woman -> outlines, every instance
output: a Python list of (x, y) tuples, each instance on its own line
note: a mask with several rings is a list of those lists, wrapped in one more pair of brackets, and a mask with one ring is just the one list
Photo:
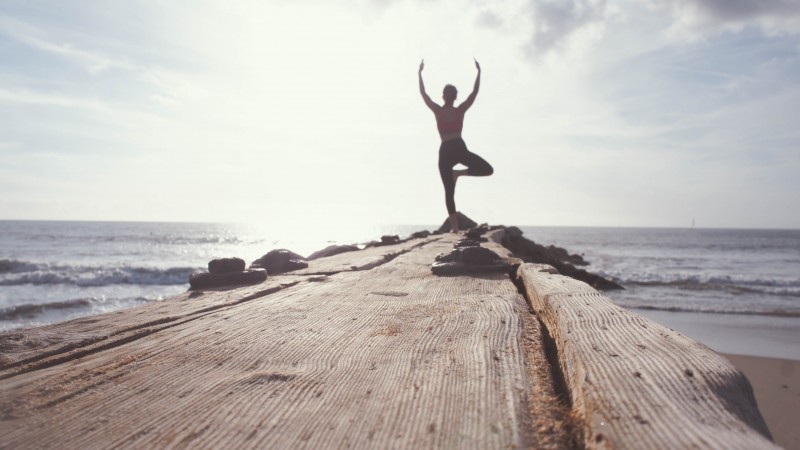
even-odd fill
[[(442, 141), (439, 150), (439, 169), (445, 192), (445, 199), (451, 227), (451, 232), (459, 232), (454, 197), (456, 180), (460, 176), (487, 176), (493, 173), (491, 165), (478, 155), (470, 152), (461, 136), (464, 116), (466, 112), (472, 105), (479, 91), (481, 70), (479, 63), (475, 59), (475, 65), (478, 71), (472, 93), (457, 108), (454, 104), (457, 96), (457, 91), (455, 87), (449, 84), (444, 87), (443, 94), (444, 105), (441, 106), (431, 100), (425, 91), (422, 75), (424, 60), (419, 65), (419, 84), (420, 92), (426, 105), (432, 110), (435, 116), (439, 133)], [(460, 163), (468, 168), (461, 170), (453, 170), (454, 166)]]

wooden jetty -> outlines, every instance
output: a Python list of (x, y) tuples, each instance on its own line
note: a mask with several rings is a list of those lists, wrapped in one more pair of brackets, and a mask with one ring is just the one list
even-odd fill
[[(0, 448), (453, 448), (774, 448), (746, 378), (721, 356), (688, 338), (618, 307), (586, 284), (555, 274), (550, 267), (524, 264), (506, 273), (440, 277), (429, 270), (436, 254), (452, 249), (456, 235), (440, 235), (313, 260), (307, 269), (269, 278), (261, 284), (232, 289), (191, 292), (143, 307), (0, 335)], [(499, 244), (500, 228), (484, 246), (505, 257), (511, 255)]]

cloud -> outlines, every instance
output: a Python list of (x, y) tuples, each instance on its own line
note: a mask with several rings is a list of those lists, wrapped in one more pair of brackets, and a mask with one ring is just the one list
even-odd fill
[(494, 29), (500, 28), (505, 22), (503, 18), (495, 11), (487, 9), (482, 11), (478, 13), (477, 23), (481, 26), (489, 28)]
[(96, 74), (113, 67), (128, 70), (137, 70), (136, 66), (129, 61), (121, 58), (115, 58), (77, 48), (73, 43), (58, 43), (51, 40), (43, 30), (7, 16), (0, 15), (0, 33), (1, 33), (18, 42), (41, 51), (51, 53), (76, 62), (85, 66), (89, 73)]
[(608, 24), (622, 25), (628, 20), (646, 21), (657, 28), (648, 30), (651, 34), (664, 32), (667, 37), (682, 40), (693, 40), (724, 32), (736, 32), (749, 28), (754, 29), (769, 36), (783, 34), (800, 34), (800, 3), (796, 0), (529, 0), (520, 7), (512, 2), (505, 5), (506, 12), (501, 16), (491, 10), (482, 11), (478, 16), (478, 23), (493, 29), (508, 23), (508, 19), (520, 14), (530, 17), (531, 28), (526, 40), (525, 51), (536, 59), (544, 55), (566, 52), (581, 44), (590, 45), (604, 38)]
[(667, 10), (672, 14), (674, 21), (671, 32), (688, 37), (696, 37), (700, 35), (725, 31), (737, 31), (747, 27), (754, 26), (768, 34), (790, 33), (791, 34), (800, 33), (800, 2), (793, 0), (646, 0), (647, 4), (657, 9)]
[(607, 0), (569, 0), (565, 1), (543, 0), (532, 0), (528, 6), (532, 14), (533, 28), (529, 51), (535, 56), (563, 49), (570, 44), (572, 40), (584, 30), (603, 23), (607, 19)]

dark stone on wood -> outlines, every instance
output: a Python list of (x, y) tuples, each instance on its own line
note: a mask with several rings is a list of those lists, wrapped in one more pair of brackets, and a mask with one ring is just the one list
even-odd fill
[(476, 227), (472, 227), (463, 234), (468, 239), (470, 239), (482, 242), (486, 242), (486, 239), (481, 236), (490, 230), (486, 224), (481, 225)]
[(307, 259), (310, 260), (331, 256), (342, 253), (359, 250), (358, 246), (352, 245), (337, 245), (333, 244), (323, 249), (317, 251), (311, 254)]
[[(477, 226), (477, 223), (465, 215), (460, 212), (456, 212), (458, 222), (459, 230), (466, 230), (471, 228)], [(443, 232), (450, 232), (451, 228), (449, 217), (445, 219), (443, 225), (439, 227), (438, 231)]]
[(400, 243), (401, 241), (398, 235), (385, 235), (381, 237), (381, 245), (392, 245)]
[(377, 247), (389, 245), (393, 245), (398, 244), (402, 242), (398, 235), (385, 235), (381, 237), (381, 241), (372, 241), (365, 243), (365, 248)]
[(200, 273), (192, 274), (189, 281), (190, 285), (190, 289), (203, 289), (227, 286), (234, 286), (264, 282), (267, 278), (267, 271), (263, 269), (253, 269), (238, 272), (220, 273)]
[(308, 263), (306, 259), (300, 255), (285, 249), (276, 249), (269, 252), (253, 262), (250, 266), (251, 269), (261, 268), (266, 269), (269, 274), (278, 274), (296, 270), (303, 269), (308, 267)]
[(234, 272), (240, 272), (245, 270), (246, 263), (243, 259), (234, 257), (235, 258), (223, 258), (211, 260), (208, 264), (208, 271), (211, 273), (218, 274)]
[(442, 253), (436, 256), (435, 261), (432, 265), (432, 272), (437, 275), (462, 275), (479, 273), (498, 272), (507, 272), (512, 265), (489, 249), (477, 246), (471, 246), (469, 247), (457, 248), (448, 253)]
[(409, 238), (423, 238), (427, 237), (431, 235), (431, 232), (427, 230), (423, 230), (412, 233)]
[(473, 247), (477, 247), (481, 245), (476, 241), (471, 239), (470, 239), (461, 239), (454, 244), (454, 248)]
[(487, 248), (479, 247), (467, 247), (459, 249), (461, 254), (461, 261), (466, 264), (473, 265), (491, 264), (502, 260), (497, 254)]

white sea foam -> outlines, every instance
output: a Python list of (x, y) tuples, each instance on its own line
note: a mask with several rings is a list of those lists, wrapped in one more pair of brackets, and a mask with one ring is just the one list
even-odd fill
[(659, 286), (672, 286), (676, 288), (691, 289), (733, 289), (748, 290), (776, 295), (800, 296), (800, 277), (782, 276), (773, 276), (755, 273), (744, 273), (727, 275), (704, 273), (698, 270), (697, 273), (663, 271), (659, 272), (648, 271), (644, 272), (630, 272), (619, 270), (599, 271), (601, 276), (613, 279), (624, 286), (628, 285)]
[(188, 284), (189, 275), (202, 269), (201, 267), (174, 267), (163, 269), (152, 267), (132, 266), (109, 267), (93, 265), (55, 264), (40, 263), (13, 260), (0, 260), (0, 286), (8, 286), (30, 284), (34, 285), (57, 284), (73, 284), (79, 286), (100, 286), (118, 284), (156, 285), (175, 285)]

